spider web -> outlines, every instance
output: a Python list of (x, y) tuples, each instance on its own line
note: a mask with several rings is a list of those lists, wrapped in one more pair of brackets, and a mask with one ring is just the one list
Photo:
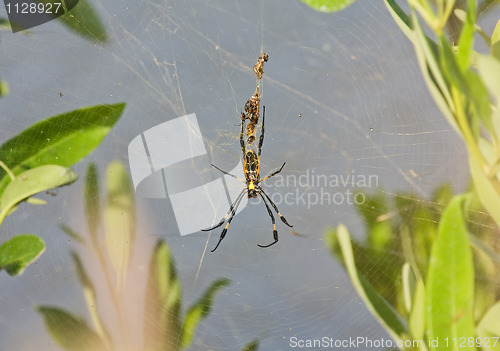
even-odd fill
[[(314, 177), (374, 176), (377, 180), (362, 189), (369, 193), (380, 187), (389, 195), (400, 191), (413, 192), (425, 198), (442, 182), (450, 182), (461, 192), (469, 182), (465, 147), (431, 101), (417, 65), (413, 48), (390, 17), (382, 2), (359, 1), (338, 14), (319, 14), (297, 1), (195, 1), (111, 0), (92, 3), (108, 27), (110, 43), (97, 46), (71, 34), (54, 21), (33, 29), (31, 35), (2, 33), (0, 69), (2, 78), (10, 84), (11, 94), (4, 98), (0, 140), (5, 141), (40, 119), (70, 110), (101, 103), (128, 102), (124, 115), (99, 148), (74, 169), (83, 176), (87, 162), (96, 162), (103, 178), (106, 165), (116, 158), (128, 165), (127, 146), (136, 135), (163, 122), (195, 112), (211, 163), (229, 171), (240, 161), (239, 131), (240, 113), (256, 87), (252, 68), (262, 51), (269, 53), (262, 82), (262, 104), (266, 106), (266, 128), (261, 170), (264, 175), (287, 162), (281, 176), (265, 182), (265, 191), (276, 200), (290, 194), (291, 203), (275, 201), (299, 237), (277, 219), (280, 242), (265, 250), (256, 246), (272, 242), (271, 223), (263, 204), (253, 200), (236, 216), (218, 250), (212, 253), (221, 231), (180, 237), (170, 203), (164, 200), (138, 198), (138, 239), (129, 286), (130, 346), (138, 350), (141, 344), (143, 290), (149, 256), (156, 238), (165, 238), (173, 253), (183, 289), (183, 309), (196, 300), (213, 279), (229, 277), (233, 283), (217, 295), (211, 315), (199, 325), (192, 350), (236, 350), (258, 336), (262, 350), (288, 350), (290, 338), (306, 339), (363, 337), (374, 340), (389, 337), (360, 301), (341, 267), (330, 255), (322, 238), (326, 229), (345, 222), (353, 235), (363, 237), (364, 228), (352, 204), (325, 202), (326, 195), (352, 189), (349, 185), (332, 188), (313, 181)], [(47, 241), (47, 252), (20, 277), (14, 279), (0, 274), (0, 340), (12, 350), (59, 350), (32, 309), (33, 305), (52, 304), (88, 318), (69, 253), (76, 247), (56, 228), (63, 221), (85, 234), (81, 180), (73, 186), (59, 190), (46, 207), (23, 206), (2, 225), (2, 233), (37, 233)], [(222, 175), (207, 168), (204, 176), (216, 178)], [(481, 25), (486, 32), (492, 32), (493, 20)]]

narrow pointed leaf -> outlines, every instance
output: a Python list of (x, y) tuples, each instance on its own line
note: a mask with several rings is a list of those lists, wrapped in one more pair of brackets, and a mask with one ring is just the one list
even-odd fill
[[(459, 196), (452, 199), (452, 200), (443, 213), (439, 224), (438, 235), (432, 249), (426, 285), (426, 306), (427, 334), (431, 340), (446, 340), (475, 337), (473, 312), (474, 290), (474, 275), (472, 255), (467, 230), (463, 216), (462, 204), (465, 198), (464, 196)], [(443, 343), (436, 348), (430, 350), (476, 350), (475, 346), (458, 347), (451, 343), (448, 348), (443, 348)]]
[(65, 223), (63, 223), (59, 225), (61, 229), (64, 232), (70, 237), (80, 243), (86, 245), (86, 242), (84, 238), (78, 233), (70, 227)]
[(46, 327), (55, 341), (63, 348), (68, 351), (104, 351), (106, 350), (104, 342), (99, 337), (87, 324), (84, 320), (61, 309), (47, 306), (42, 306), (37, 308), (37, 310), (42, 316)]
[(415, 287), (415, 277), (408, 262), (404, 262), (402, 269), (402, 280), (403, 292), (406, 312), (410, 312), (412, 305), (412, 299)]
[(409, 17), (394, 0), (384, 0), (385, 4), (391, 15), (402, 31), (406, 35), (409, 40), (413, 41), (414, 38), (411, 27), (411, 21)]
[(470, 101), (476, 112), (475, 117), (471, 122), (475, 122), (481, 120), (490, 132), (494, 130), (491, 120), (491, 111), (489, 94), (484, 84), (475, 71), (473, 71), (469, 68), (462, 72), (457, 57), (454, 53), (447, 38), (444, 35), (440, 37), (440, 42), (442, 50), (441, 64), (446, 75), (449, 81), (460, 90), (461, 93)]
[(104, 212), (105, 240), (109, 258), (117, 276), (117, 286), (119, 290), (124, 285), (130, 257), (130, 253), (135, 241), (135, 211), (134, 192), (129, 177), (122, 164), (118, 162), (113, 162), (107, 169), (107, 176), (106, 180), (107, 188), (107, 203)]
[(491, 55), (497, 59), (500, 60), (500, 20), (498, 20), (492, 35), (491, 40)]
[(181, 343), (183, 349), (189, 347), (194, 336), (197, 325), (205, 318), (208, 316), (212, 307), (215, 294), (222, 288), (230, 284), (230, 280), (226, 278), (219, 279), (212, 283), (210, 287), (205, 292), (201, 298), (191, 307), (186, 315), (183, 325)]
[(412, 339), (424, 340), (425, 334), (425, 323), (426, 319), (425, 310), (425, 287), (423, 281), (417, 278), (415, 290), (413, 295), (412, 306), (408, 322), (409, 327)]
[(463, 71), (469, 68), (471, 55), (473, 51), (476, 16), (476, 0), (468, 0), (468, 6), (466, 20), (464, 25), (460, 36), (457, 55), (457, 59), (459, 67)]
[(455, 120), (453, 113), (453, 104), (448, 85), (443, 75), (439, 62), (439, 49), (436, 44), (426, 36), (419, 22), (416, 14), (412, 11), (412, 21), (414, 37), (415, 37), (414, 44), (415, 49), (421, 72), (426, 82), (428, 88), (436, 103), (449, 122), (460, 135), (460, 129)]
[(92, 321), (97, 333), (101, 338), (106, 345), (108, 345), (111, 343), (111, 339), (110, 335), (103, 322), (99, 314), (97, 307), (97, 303), (96, 292), (93, 284), (90, 278), (87, 274), (80, 258), (76, 252), (72, 252), (72, 256), (75, 266), (78, 278), (82, 287), (83, 292), (89, 313), (91, 317)]
[(45, 250), (45, 244), (43, 240), (37, 236), (30, 234), (22, 234), (24, 235), (19, 235), (8, 240), (0, 245), (0, 270), (4, 269), (10, 276), (21, 275), (25, 268), (39, 257)]
[(356, 266), (352, 248), (350, 236), (347, 229), (344, 225), (339, 225), (336, 231), (329, 232), (325, 237), (326, 244), (334, 254), (334, 244), (337, 240), (341, 248), (343, 260), (346, 270), (356, 291), (365, 304), (369, 311), (379, 320), (391, 337), (395, 340), (400, 339), (408, 335), (408, 332), (397, 314), (387, 302), (380, 295), (363, 275), (358, 270)]
[(177, 277), (173, 260), (171, 253), (168, 247), (163, 241), (159, 241), (153, 253), (150, 263), (147, 282), (143, 333), (144, 337), (144, 348), (154, 350), (171, 349), (175, 350), (179, 348), (180, 343), (181, 329), (179, 314), (181, 303), (181, 294), (180, 283)]
[[(483, 39), (488, 46), (491, 47), (491, 43), (490, 36), (485, 33), (481, 28), (479, 25), (475, 24), (474, 26), (475, 30)], [(457, 19), (464, 23), (467, 21), (467, 12), (459, 8), (455, 8), (453, 12), (453, 13)]]
[[(82, 159), (98, 146), (120, 117), (125, 107), (124, 103), (112, 105), (101, 105), (79, 109), (58, 115), (39, 122), (33, 125), (5, 143), (0, 148), (0, 159), (17, 175), (29, 169), (44, 165), (51, 164), (70, 167)], [(0, 168), (0, 195), (10, 180), (4, 170)]]
[(97, 232), (100, 220), (100, 204), (98, 176), (97, 171), (95, 164), (91, 164), (87, 167), (87, 171), (84, 188), (84, 203), (86, 219), (90, 234), (94, 243), (97, 242)]
[(86, 39), (96, 42), (103, 42), (107, 41), (107, 35), (104, 26), (97, 13), (94, 9), (91, 3), (87, 0), (79, 0), (78, 4), (68, 12), (58, 18), (65, 26)]

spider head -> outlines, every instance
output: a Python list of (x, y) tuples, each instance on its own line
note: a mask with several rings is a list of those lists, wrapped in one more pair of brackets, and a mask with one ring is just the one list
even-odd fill
[(247, 194), (248, 198), (256, 198), (258, 197), (258, 193), (256, 189), (253, 181), (250, 181), (247, 188)]
[(248, 189), (248, 198), (257, 198), (258, 196), (258, 194), (256, 190), (254, 189)]

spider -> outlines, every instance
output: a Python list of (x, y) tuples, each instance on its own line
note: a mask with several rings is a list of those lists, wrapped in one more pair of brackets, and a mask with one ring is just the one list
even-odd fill
[(247, 140), (247, 144), (252, 144), (256, 137), (255, 127), (258, 122), (260, 113), (260, 97), (259, 88), (258, 85), (254, 94), (246, 103), (244, 108), (246, 113), (241, 112), (241, 117), (243, 120), (247, 119), (249, 120), (248, 124), (246, 128), (246, 132), (248, 136)]
[(256, 89), (254, 93), (250, 99), (246, 101), (245, 108), (245, 113), (241, 112), (241, 119), (248, 119), (249, 121), (246, 132), (248, 137), (247, 140), (247, 144), (252, 144), (256, 137), (255, 127), (258, 123), (260, 115), (260, 94), (259, 90), (260, 86), (260, 81), (264, 72), (263, 70), (264, 62), (268, 62), (269, 57), (267, 53), (263, 53), (258, 59), (257, 65), (254, 65), (253, 70), (256, 75), (257, 79), (257, 84)]
[(264, 62), (268, 62), (269, 57), (267, 53), (263, 53), (263, 55), (258, 58), (258, 61), (256, 65), (254, 65), (253, 70), (256, 75), (258, 80), (260, 80), (261, 79), (264, 72), (263, 71)]
[(260, 162), (261, 150), (264, 138), (265, 106), (263, 106), (263, 116), (261, 133), (258, 146), (258, 154), (252, 149), (246, 149), (244, 138), (244, 121), (243, 117), (241, 122), (240, 143), (243, 156), (245, 180), (223, 170), (212, 164), (212, 166), (223, 173), (241, 181), (246, 184), (236, 199), (231, 205), (229, 210), (219, 223), (201, 231), (210, 231), (224, 224), (229, 215), (229, 219), (221, 234), (218, 242), (215, 248), (211, 252), (216, 250), (225, 236), (229, 226), (246, 191), (248, 198), (257, 198), (260, 193), (272, 222), (273, 228), (273, 234), (274, 240), (271, 244), (265, 245), (258, 244), (259, 247), (266, 248), (271, 246), (278, 242), (278, 233), (276, 229), (275, 218), (267, 202), (268, 201), (280, 218), (287, 226), (292, 227), (280, 212), (275, 204), (259, 184), (265, 180), (281, 172), (284, 167), (286, 162), (278, 169), (262, 179), (260, 179)]

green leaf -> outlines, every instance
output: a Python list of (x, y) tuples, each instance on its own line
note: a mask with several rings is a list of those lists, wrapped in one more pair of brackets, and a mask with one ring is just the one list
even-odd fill
[(417, 280), (417, 284), (414, 296), (412, 307), (408, 321), (411, 337), (420, 340), (424, 340), (425, 334), (425, 330), (426, 326), (425, 321), (426, 317), (425, 312), (425, 288), (424, 284), (421, 280)]
[(78, 233), (66, 224), (65, 223), (61, 223), (60, 226), (61, 230), (62, 230), (70, 237), (80, 243), (84, 245), (86, 245), (86, 242), (84, 238)]
[(479, 73), (485, 84), (495, 97), (498, 103), (500, 100), (500, 60), (490, 56), (478, 55), (477, 60), (477, 64)]
[(9, 20), (5, 18), (0, 18), (0, 30), (7, 31), (11, 31), (11, 28)]
[(189, 347), (194, 336), (197, 325), (205, 318), (207, 317), (211, 309), (215, 295), (220, 289), (230, 284), (230, 280), (226, 278), (215, 280), (205, 292), (201, 298), (192, 306), (187, 313), (182, 327), (181, 346), (183, 349)]
[(95, 164), (91, 163), (87, 168), (87, 171), (84, 188), (84, 201), (85, 213), (88, 227), (93, 241), (97, 243), (97, 232), (100, 220), (100, 202), (97, 170)]
[(497, 59), (500, 60), (500, 20), (498, 20), (492, 35), (491, 40), (491, 55)]
[[(476, 23), (474, 27), (476, 32), (480, 35), (488, 46), (491, 47), (491, 40), (489, 36), (482, 30), (480, 26)], [(460, 20), (461, 22), (465, 23), (467, 20), (467, 12), (459, 8), (455, 8), (453, 12), (456, 18)]]
[[(421, 278), (413, 271), (411, 265), (408, 263), (404, 263), (402, 270), (402, 277), (403, 289), (405, 293), (405, 297), (407, 308), (409, 311), (408, 326), (410, 333), (410, 340), (418, 340), (422, 341), (422, 345), (425, 345), (424, 339), (425, 337), (425, 287)], [(426, 348), (422, 348), (421, 351), (426, 350)]]
[(457, 57), (458, 64), (461, 70), (464, 71), (469, 68), (470, 64), (470, 58), (473, 51), (474, 39), (475, 26), (476, 20), (476, 0), (469, 0), (468, 3), (467, 17), (460, 36)]
[(455, 120), (452, 109), (453, 103), (448, 84), (445, 79), (439, 63), (439, 49), (436, 44), (425, 35), (414, 10), (412, 13), (412, 22), (415, 40), (414, 45), (420, 69), (425, 80), (428, 88), (436, 103), (449, 122), (461, 136), (460, 129)]
[(91, 4), (86, 0), (79, 0), (78, 4), (68, 12), (58, 18), (65, 26), (79, 35), (89, 40), (97, 42), (103, 42), (107, 41), (107, 36), (105, 28), (97, 13), (94, 10)]
[[(472, 256), (467, 230), (463, 216), (462, 204), (466, 196), (456, 196), (449, 204), (442, 215), (439, 225), (437, 238), (432, 249), (426, 285), (427, 334), (431, 340), (457, 339), (475, 337), (473, 312), (474, 290), (474, 272)], [(432, 350), (476, 350), (475, 346), (471, 347), (455, 348), (450, 342), (450, 347), (446, 347), (442, 344), (435, 348), (431, 347)]]
[[(400, 225), (400, 234), (403, 252), (406, 261), (403, 266), (403, 288), (405, 288), (405, 283), (410, 285), (406, 286), (405, 301), (408, 312), (411, 308), (411, 295), (413, 292), (415, 283), (415, 279), (422, 279), (422, 277), (416, 256), (420, 252), (426, 249), (425, 244), (418, 240), (418, 236), (428, 228), (419, 226), (417, 221), (416, 225), (418, 229), (413, 231), (413, 235), (415, 238), (415, 245), (412, 241), (412, 234), (410, 234), (410, 228), (404, 224)], [(414, 218), (419, 218), (417, 215), (417, 211), (412, 211)], [(422, 231), (418, 230), (422, 227)], [(423, 212), (421, 209), (419, 212)]]
[(412, 301), (412, 297), (415, 287), (415, 277), (408, 262), (404, 262), (402, 269), (402, 282), (404, 298), (405, 306), (407, 312), (411, 311)]
[(45, 244), (43, 240), (37, 236), (30, 234), (23, 234), (12, 238), (0, 245), (0, 270), (5, 269), (9, 275), (13, 276), (22, 274), (26, 267), (38, 258), (45, 250)]
[(86, 272), (84, 267), (80, 258), (76, 252), (72, 252), (72, 256), (73, 260), (76, 270), (78, 278), (82, 287), (83, 292), (89, 313), (91, 317), (94, 326), (95, 326), (97, 333), (106, 344), (110, 345), (111, 341), (111, 337), (102, 320), (98, 313), (97, 304), (96, 292), (93, 284), (90, 278)]
[[(351, 242), (351, 249), (354, 257), (357, 259), (356, 266), (358, 273), (365, 276), (372, 287), (389, 305), (394, 306), (402, 307), (401, 295), (394, 292), (399, 290), (400, 285), (399, 283), (400, 267), (404, 262), (400, 254), (396, 254), (399, 243), (396, 235), (391, 235), (392, 239), (389, 243), (387, 239), (390, 233), (391, 221), (387, 219), (381, 220), (382, 216), (387, 217), (388, 210), (385, 205), (387, 201), (382, 194), (367, 194), (364, 205), (357, 206), (358, 211), (362, 214), (367, 225), (368, 237), (368, 242), (364, 243), (353, 239)], [(337, 260), (344, 264), (344, 260), (342, 252), (342, 248), (337, 239), (337, 235), (329, 236), (328, 246)], [(379, 209), (384, 209), (385, 213), (381, 214)], [(383, 240), (376, 238), (381, 236)]]
[(0, 214), (0, 223), (1, 223), (10, 210), (20, 202), (29, 197), (42, 191), (69, 184), (77, 180), (77, 175), (71, 169), (55, 165), (45, 165), (31, 169), (22, 173), (9, 183), (0, 198), (0, 207), (2, 212)]
[[(11, 32), (13, 28), (18, 28), (22, 27), (20, 24), (14, 21), (10, 21), (6, 19), (0, 19), (0, 31), (6, 31)], [(33, 35), (31, 34), (33, 33), (28, 30), (24, 30), (21, 32), (19, 32), (20, 34), (28, 36)]]
[(254, 351), (258, 350), (259, 343), (259, 339), (258, 341), (257, 339), (252, 341), (243, 347), (242, 351)]
[[(478, 77), (477, 73), (469, 69), (462, 72), (460, 68), (456, 57), (446, 37), (442, 36), (441, 35), (440, 40), (442, 51), (441, 64), (450, 82), (459, 89), (472, 104), (476, 113), (475, 119), (481, 120), (490, 132), (494, 130), (491, 120), (491, 111), (489, 94), (481, 79)], [(477, 121), (471, 120), (472, 124)]]
[(174, 264), (171, 253), (167, 245), (163, 241), (159, 241), (153, 253), (149, 267), (148, 277), (146, 289), (143, 337), (145, 349), (159, 350), (166, 349), (178, 349), (180, 342), (181, 326), (179, 317), (179, 313), (181, 304), (181, 293), (180, 282), (177, 277)]
[(463, 92), (466, 93), (468, 89), (466, 85), (465, 79), (458, 63), (457, 58), (446, 36), (442, 35), (439, 38), (440, 47), (441, 49), (440, 62), (447, 77), (450, 82), (452, 83)]
[(122, 287), (125, 281), (131, 251), (135, 241), (136, 232), (135, 223), (135, 210), (134, 191), (128, 174), (121, 163), (117, 162), (113, 162), (108, 167), (106, 171), (107, 175), (106, 179), (107, 191), (107, 202), (105, 206), (104, 213), (105, 240), (110, 262), (116, 273), (118, 289)]
[[(490, 308), (483, 317), (479, 323), (477, 327), (477, 336), (482, 339), (483, 343), (489, 338), (489, 340), (494, 340), (495, 337), (500, 337), (500, 302), (498, 302)], [(494, 346), (492, 341), (490, 344), (489, 350), (500, 351), (500, 343), (498, 342)]]
[[(33, 125), (5, 143), (0, 148), (0, 158), (12, 171), (16, 175), (28, 169), (43, 165), (52, 164), (68, 167), (73, 165), (89, 154), (92, 150), (98, 146), (120, 117), (125, 107), (124, 103), (112, 105), (101, 105), (79, 109), (49, 118)], [(0, 170), (0, 195), (10, 179), (3, 170)]]
[(413, 292), (413, 296), (410, 313), (408, 321), (408, 325), (412, 338), (420, 340), (424, 340), (425, 334), (425, 286), (422, 280), (417, 278), (415, 283), (415, 287)]
[(305, 3), (315, 10), (327, 13), (339, 11), (344, 9), (353, 3), (356, 0), (300, 0)]
[(42, 315), (46, 327), (49, 331), (55, 341), (64, 349), (70, 351), (105, 351), (106, 349), (104, 342), (99, 337), (87, 324), (84, 320), (61, 309), (47, 306), (41, 306), (36, 308), (38, 312)]
[(3, 80), (0, 80), (0, 97), (5, 96), (7, 96), (9, 93), (9, 86), (7, 82)]
[(43, 205), (47, 204), (47, 201), (35, 197), (31, 197), (27, 199), (26, 198), (26, 202), (31, 204), (34, 205)]
[(388, 245), (392, 243), (393, 234), (393, 230), (391, 222), (387, 220), (374, 224), (371, 228), (369, 237), (370, 241), (370, 246), (372, 249), (379, 250), (383, 251), (383, 250), (387, 249)]
[(475, 189), (481, 203), (488, 212), (498, 226), (500, 226), (500, 211), (497, 210), (500, 208), (500, 198), (499, 193), (494, 185), (483, 172), (479, 163), (473, 153), (469, 153), (469, 166), (471, 174)]
[(411, 21), (409, 17), (394, 0), (384, 0), (387, 8), (395, 21), (406, 36), (412, 41), (414, 40), (413, 32), (411, 28)]
[(481, 120), (484, 124), (485, 128), (491, 133), (495, 132), (491, 118), (492, 115), (490, 95), (485, 85), (476, 72), (470, 69), (465, 74), (465, 80), (467, 88), (465, 92), (470, 100), (474, 108), (473, 111), (475, 113), (472, 118), (471, 125), (476, 120)]
[(341, 248), (345, 266), (356, 291), (363, 301), (370, 312), (379, 320), (391, 337), (395, 340), (401, 339), (409, 334), (399, 317), (389, 304), (383, 299), (363, 275), (357, 270), (353, 254), (350, 237), (347, 228), (342, 224), (337, 227), (337, 230), (329, 233), (325, 236), (326, 246), (334, 253), (334, 247), (337, 240)]

